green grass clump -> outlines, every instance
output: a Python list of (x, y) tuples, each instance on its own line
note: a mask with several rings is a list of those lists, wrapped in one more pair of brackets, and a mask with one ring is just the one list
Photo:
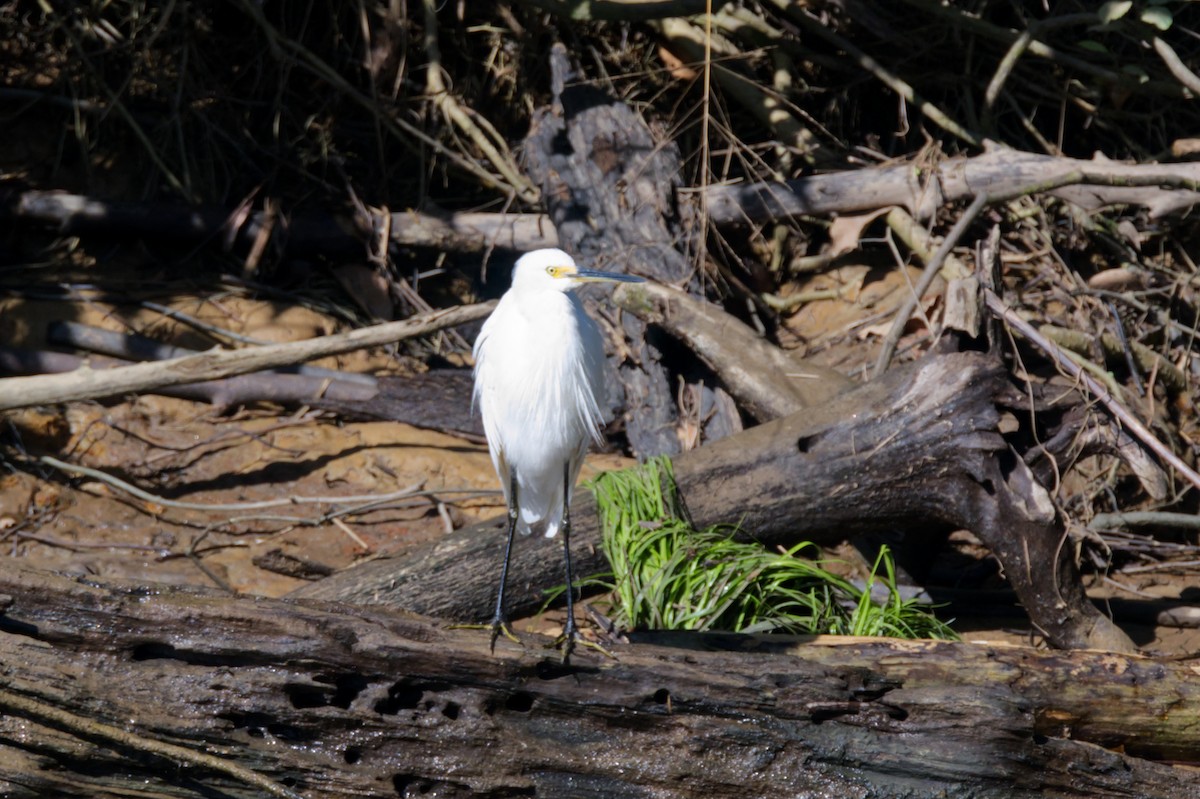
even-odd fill
[[(596, 497), (603, 530), (602, 546), (613, 572), (588, 579), (613, 594), (612, 622), (624, 629), (670, 629), (892, 636), (907, 638), (957, 638), (954, 632), (918, 601), (902, 598), (895, 589), (894, 566), (886, 547), (880, 551), (864, 590), (823, 568), (820, 562), (801, 555), (819, 552), (815, 545), (804, 542), (786, 551), (771, 553), (758, 544), (732, 541), (732, 527), (714, 527), (697, 531), (685, 522), (677, 499), (670, 460), (663, 456), (636, 468), (603, 474), (587, 484)], [(872, 602), (871, 588), (876, 583), (886, 587), (886, 602)]]

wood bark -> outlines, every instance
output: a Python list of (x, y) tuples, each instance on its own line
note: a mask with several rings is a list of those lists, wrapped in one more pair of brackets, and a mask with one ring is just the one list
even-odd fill
[(767, 421), (826, 402), (854, 384), (850, 379), (827, 367), (807, 362), (765, 340), (735, 317), (714, 305), (666, 285), (644, 283), (621, 285), (614, 293), (614, 301), (619, 307), (664, 330), (683, 343), (713, 371), (741, 408), (759, 421)]
[[(1050, 497), (995, 429), (1000, 416), (995, 403), (1012, 392), (998, 364), (978, 352), (933, 356), (811, 408), (678, 456), (673, 463), (681, 494), (696, 525), (739, 523), (739, 535), (772, 547), (806, 540), (832, 544), (861, 533), (906, 530), (910, 547), (927, 546), (931, 534), (954, 529), (970, 529), (992, 549), (1035, 625), (1055, 646), (1129, 650), (1133, 643), (1087, 600)], [(493, 602), (504, 534), (498, 523), (461, 530), (400, 558), (375, 560), (300, 589), (298, 596), (389, 604), (431, 615), (472, 620), (483, 618)], [(540, 590), (563, 583), (558, 541), (523, 539), (514, 548), (507, 598), (514, 614), (536, 611), (542, 602)], [(579, 491), (572, 510), (575, 569), (579, 576), (606, 571), (595, 508), (588, 493)]]
[(12, 219), (49, 226), (66, 235), (99, 235), (109, 237), (135, 237), (176, 244), (193, 244), (213, 240), (229, 247), (250, 249), (261, 236), (269, 236), (273, 246), (283, 253), (311, 257), (317, 253), (332, 257), (364, 259), (377, 232), (387, 229), (392, 245), (471, 253), (496, 248), (520, 251), (557, 246), (557, 234), (543, 214), (452, 212), (434, 213), (411, 210), (351, 218), (318, 211), (304, 211), (289, 215), (279, 223), (271, 223), (266, 212), (207, 206), (198, 207), (109, 201), (61, 192), (30, 190), (5, 198), (0, 195), (0, 211)]
[(384, 609), (223, 596), (211, 591), (74, 580), (10, 565), (0, 575), (0, 791), (15, 799), (56, 796), (287, 797), (533, 796), (660, 797), (830, 796), (989, 797), (1200, 797), (1196, 771), (1149, 760), (1200, 761), (1200, 686), (1191, 663), (1094, 652), (1055, 652), (943, 642), (673, 634), (615, 647), (615, 659), (584, 649), (565, 668), (532, 637), (522, 647), (502, 639), (492, 657), (483, 631), (451, 629), (427, 619)]

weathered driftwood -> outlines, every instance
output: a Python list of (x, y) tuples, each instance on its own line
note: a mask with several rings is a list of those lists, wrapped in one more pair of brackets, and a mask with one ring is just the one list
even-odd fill
[[(831, 544), (861, 533), (902, 530), (909, 534), (908, 547), (926, 546), (936, 533), (965, 528), (974, 531), (995, 554), (1036, 627), (1057, 646), (1131, 650), (1132, 642), (1088, 602), (1049, 496), (999, 436), (997, 402), (1011, 391), (999, 367), (984, 354), (956, 353), (932, 357), (841, 395), (829, 403), (751, 429), (675, 458), (675, 471), (684, 500), (696, 524), (739, 523), (742, 536), (773, 546), (808, 540)], [(431, 615), (463, 619), (482, 619), (493, 600), (503, 535), (498, 526), (481, 525), (452, 534), (400, 559), (377, 559), (301, 589), (300, 596), (385, 603)], [(562, 583), (558, 541), (524, 539), (515, 548), (507, 598), (516, 614), (537, 609), (542, 589)], [(604, 571), (595, 507), (583, 491), (572, 510), (574, 554), (577, 575)]]
[(653, 283), (621, 285), (614, 293), (614, 301), (619, 307), (664, 330), (683, 343), (713, 371), (741, 408), (759, 421), (766, 421), (827, 401), (854, 384), (847, 377), (824, 366), (807, 363), (760, 337), (740, 320), (716, 306), (670, 287)]
[(928, 164), (907, 164), (817, 175), (779, 183), (749, 183), (710, 187), (705, 194), (710, 221), (718, 225), (750, 223), (791, 216), (869, 211), (899, 205), (920, 219), (928, 219), (947, 202), (969, 199), (981, 193), (997, 201), (1021, 194), (1046, 192), (1088, 209), (1114, 205), (1144, 206), (1154, 218), (1187, 209), (1200, 203), (1200, 163), (1128, 164), (1099, 159), (1090, 161), (1042, 155), (997, 146), (982, 155), (971, 158), (954, 158)]
[(212, 592), (73, 580), (9, 565), (0, 577), (0, 793), (14, 799), (51, 796), (261, 797), (510, 796), (696, 797), (794, 796), (919, 797), (1200, 797), (1196, 771), (1150, 760), (1200, 761), (1200, 686), (1191, 663), (1093, 652), (1055, 652), (934, 642), (672, 634), (616, 648), (616, 659), (583, 649), (567, 669), (533, 637), (524, 648), (502, 640), (491, 657), (486, 635), (383, 609), (222, 596)]
[(137, 364), (106, 370), (81, 369), (62, 374), (15, 377), (0, 380), (0, 410), (87, 399), (94, 399), (240, 375), (373, 346), (379, 346), (483, 318), (494, 308), (494, 303), (482, 303), (432, 312), (401, 321), (381, 324), (308, 340), (248, 347), (237, 350), (213, 350), (163, 361)]

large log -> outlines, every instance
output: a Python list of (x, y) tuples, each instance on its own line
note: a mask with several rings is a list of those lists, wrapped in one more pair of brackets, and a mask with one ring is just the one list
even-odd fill
[(10, 562), (0, 576), (0, 794), (15, 799), (53, 796), (286, 797), (403, 796), (743, 797), (747, 796), (964, 797), (1200, 797), (1195, 771), (1149, 760), (1200, 761), (1200, 686), (1191, 663), (1091, 652), (1054, 652), (942, 642), (675, 634), (616, 648), (616, 659), (583, 649), (568, 668), (532, 640), (523, 648), (502, 640), (493, 658), (485, 634), (383, 609), (222, 596), (217, 592), (89, 582), (29, 571)]
[[(998, 401), (1019, 402), (998, 363), (982, 353), (933, 355), (912, 366), (894, 370), (827, 403), (760, 426), (677, 457), (674, 468), (682, 496), (696, 524), (739, 523), (739, 536), (786, 547), (803, 540), (834, 544), (859, 533), (907, 531), (911, 548), (928, 544), (932, 533), (969, 528), (991, 548), (1035, 625), (1055, 646), (1131, 650), (1132, 642), (1088, 601), (1050, 497), (998, 433)], [(393, 605), (429, 615), (479, 620), (492, 605), (503, 542), (503, 529), (493, 523), (461, 530), (400, 558), (375, 560), (300, 589), (301, 596)], [(563, 584), (558, 542), (525, 539), (515, 547), (507, 597), (514, 614), (537, 610), (544, 588)], [(581, 490), (572, 509), (574, 558), (577, 575), (605, 571), (594, 501)]]

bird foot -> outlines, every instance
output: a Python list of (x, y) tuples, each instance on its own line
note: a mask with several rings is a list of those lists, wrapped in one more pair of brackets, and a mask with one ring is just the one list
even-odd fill
[(545, 648), (562, 649), (561, 663), (568, 666), (570, 656), (578, 645), (593, 650), (614, 660), (618, 660), (615, 655), (603, 647), (600, 643), (583, 638), (574, 625), (568, 625), (558, 637)]
[(447, 629), (465, 629), (486, 630), (490, 631), (489, 650), (494, 655), (496, 639), (502, 634), (509, 640), (519, 645), (523, 645), (519, 638), (514, 634), (505, 620), (497, 618), (486, 624), (452, 624)]

